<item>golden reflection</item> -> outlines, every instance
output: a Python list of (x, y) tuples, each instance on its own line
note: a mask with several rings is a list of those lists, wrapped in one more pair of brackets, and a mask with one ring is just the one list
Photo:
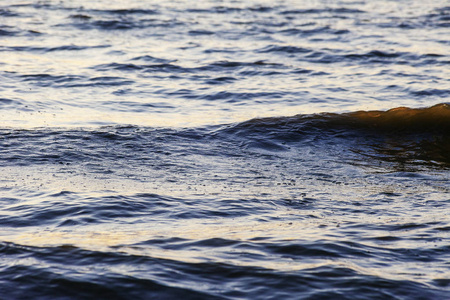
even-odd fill
[(450, 105), (445, 103), (441, 103), (428, 108), (415, 108), (399, 107), (391, 109), (387, 111), (361, 111), (350, 113), (348, 115), (364, 122), (366, 122), (370, 125), (377, 126), (380, 128), (386, 128), (395, 129), (400, 127), (404, 129), (411, 129), (432, 126), (436, 127), (442, 125), (448, 127), (450, 122)]
[(361, 125), (367, 126), (372, 129), (377, 133), (375, 141), (369, 141), (362, 146), (354, 147), (352, 151), (359, 154), (370, 157), (376, 161), (386, 161), (393, 164), (391, 166), (398, 170), (402, 171), (422, 165), (437, 166), (446, 166), (450, 165), (450, 138), (449, 134), (450, 126), (450, 106), (447, 104), (439, 104), (429, 108), (419, 109), (415, 109), (404, 107), (400, 107), (385, 111), (359, 111), (347, 115), (361, 122)]
[[(394, 137), (386, 137), (377, 143), (366, 144), (366, 148), (352, 148), (352, 152), (371, 158), (369, 161), (374, 165), (378, 162), (383, 161), (389, 163), (389, 166), (383, 166), (387, 172), (392, 168), (397, 171), (401, 171), (416, 170), (424, 166), (430, 167), (445, 168), (450, 166), (450, 137), (432, 137), (420, 138)], [(356, 162), (357, 166), (360, 163)]]
[[(261, 267), (286, 271), (292, 271), (307, 268), (313, 268), (329, 264), (329, 260), (321, 258), (320, 262), (309, 259), (305, 261), (295, 261), (289, 258), (278, 257), (274, 259), (270, 258), (266, 260), (250, 261), (241, 258), (238, 250), (227, 249), (221, 256), (216, 253), (221, 249), (203, 247), (201, 251), (195, 247), (175, 250), (154, 246), (150, 242), (143, 245), (138, 244), (154, 239), (171, 238), (178, 238), (193, 242), (217, 238), (241, 241), (248, 241), (254, 238), (263, 238), (282, 240), (313, 240), (324, 233), (326, 229), (313, 223), (309, 224), (301, 221), (277, 222), (263, 223), (255, 221), (255, 222), (230, 221), (218, 223), (202, 223), (191, 221), (177, 221), (176, 225), (163, 224), (149, 228), (135, 230), (111, 229), (73, 231), (59, 230), (22, 233), (15, 235), (3, 235), (2, 240), (25, 246), (42, 247), (63, 247), (69, 249), (75, 247), (95, 251), (111, 251), (111, 247), (117, 251), (131, 255), (139, 255), (150, 256), (154, 258), (168, 259), (190, 263), (199, 263), (207, 261), (214, 261), (224, 263), (231, 262), (236, 265)], [(247, 249), (243, 252), (263, 255), (267, 255), (267, 253)]]

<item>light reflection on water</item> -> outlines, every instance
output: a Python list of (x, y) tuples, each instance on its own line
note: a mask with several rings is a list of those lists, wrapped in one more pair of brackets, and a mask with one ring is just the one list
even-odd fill
[(449, 158), (448, 54), (446, 37), (448, 8), (446, 1), (264, 1), (104, 1), (33, 1), (20, 3), (8, 0), (0, 2), (0, 252), (0, 295), (13, 298), (60, 298), (163, 299), (220, 299), (311, 298), (318, 299), (375, 298), (442, 299), (449, 286), (448, 252)]
[[(315, 1), (310, 3), (284, 2), (276, 6), (273, 11), (261, 12), (245, 9), (273, 6), (267, 2), (230, 3), (231, 7), (243, 9), (220, 14), (221, 8), (228, 5), (211, 2), (199, 3), (116, 3), (107, 10), (102, 10), (104, 3), (80, 3), (76, 6), (68, 2), (57, 3), (50, 1), (44, 5), (18, 6), (11, 10), (24, 14), (19, 18), (11, 17), (5, 18), (8, 25), (19, 30), (34, 30), (40, 34), (13, 36), (2, 41), (2, 80), (11, 84), (3, 85), (2, 97), (17, 100), (17, 104), (2, 110), (2, 125), (31, 127), (52, 126), (81, 126), (127, 124), (150, 126), (194, 126), (238, 122), (256, 117), (283, 116), (308, 113), (385, 109), (395, 106), (426, 106), (440, 102), (445, 94), (445, 45), (437, 41), (440, 33), (418, 27), (410, 30), (399, 29), (398, 34), (382, 24), (400, 19), (422, 18), (423, 12), (432, 12), (440, 3), (421, 4), (421, 10), (412, 10), (405, 3), (384, 5), (345, 3), (347, 9), (355, 8), (355, 13), (332, 11), (344, 4)], [(101, 22), (126, 22), (131, 28), (111, 30), (102, 27)], [(149, 67), (163, 60), (179, 68), (170, 71)], [(191, 26), (215, 33), (211, 35), (191, 35)], [(114, 11), (115, 7), (139, 7), (143, 12)], [(218, 62), (244, 63), (235, 67), (211, 67)], [(114, 68), (111, 64), (134, 64), (137, 69)], [(233, 81), (209, 83), (219, 77), (231, 77)], [(363, 56), (375, 50), (386, 56)], [(34, 115), (17, 113), (26, 106)], [(154, 57), (155, 61), (135, 60), (144, 56)], [(109, 77), (118, 78), (115, 82), (97, 79)], [(262, 61), (268, 65), (246, 65)], [(436, 96), (427, 95), (428, 91), (436, 90)], [(334, 34), (344, 29), (350, 32), (341, 34)], [(161, 22), (175, 26), (157, 26)], [(184, 13), (183, 7), (192, 11)], [(224, 93), (232, 94), (222, 99)], [(77, 14), (86, 18), (74, 18)], [(307, 12), (300, 15), (296, 10)]]

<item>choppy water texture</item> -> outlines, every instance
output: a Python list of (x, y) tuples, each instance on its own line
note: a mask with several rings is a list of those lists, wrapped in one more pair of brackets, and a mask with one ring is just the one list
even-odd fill
[(446, 1), (154, 1), (3, 1), (0, 7), (0, 299), (450, 299), (450, 71), (450, 3)]

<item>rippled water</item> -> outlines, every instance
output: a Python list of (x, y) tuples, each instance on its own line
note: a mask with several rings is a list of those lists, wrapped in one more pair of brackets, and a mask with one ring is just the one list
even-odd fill
[(289, 299), (444, 299), (450, 296), (450, 94), (449, 49), (450, 4), (446, 1), (198, 1), (15, 1), (0, 1), (0, 298), (13, 299)]

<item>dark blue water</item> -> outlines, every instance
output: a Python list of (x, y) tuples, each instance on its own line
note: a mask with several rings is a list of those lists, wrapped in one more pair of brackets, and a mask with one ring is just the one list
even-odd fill
[(0, 299), (445, 299), (450, 298), (450, 50), (449, 40), (450, 8), (449, 1), (262, 1), (114, 1), (11, 1), (0, 1)]

